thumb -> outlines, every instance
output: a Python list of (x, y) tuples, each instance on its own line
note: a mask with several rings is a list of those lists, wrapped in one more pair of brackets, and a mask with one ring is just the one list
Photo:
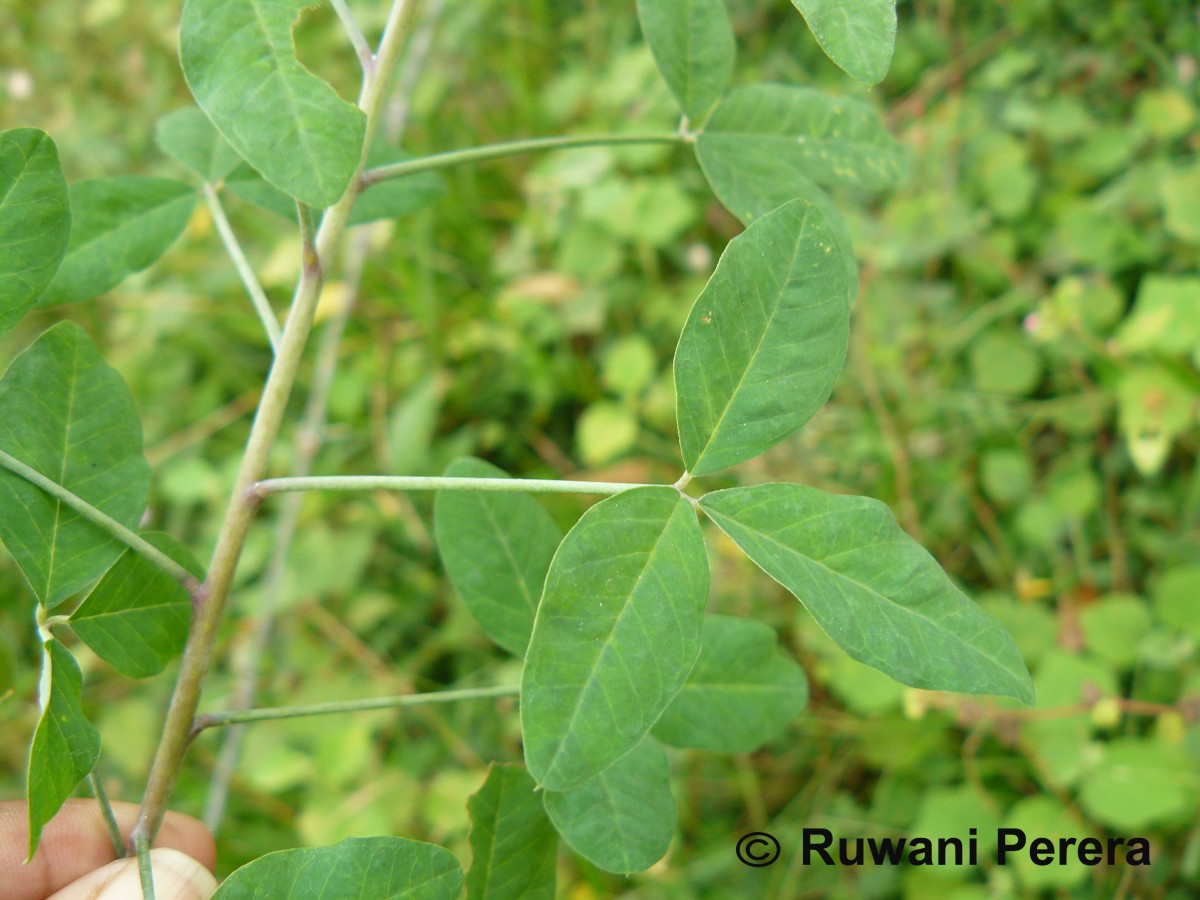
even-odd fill
[[(150, 851), (156, 900), (208, 900), (217, 889), (217, 882), (211, 873), (200, 863), (179, 851), (167, 848), (158, 848)], [(51, 896), (48, 900), (143, 900), (137, 858), (127, 858), (112, 862), (89, 873)]]

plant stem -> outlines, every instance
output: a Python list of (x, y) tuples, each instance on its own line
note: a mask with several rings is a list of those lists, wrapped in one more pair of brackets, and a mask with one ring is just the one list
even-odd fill
[(600, 494), (613, 495), (649, 484), (533, 479), (401, 476), (324, 476), (268, 479), (257, 483), (251, 489), (251, 494), (261, 497), (276, 493), (317, 490), (330, 491), (423, 491), (455, 490), (495, 492)]
[(421, 693), (346, 701), (339, 701), (297, 706), (235, 710), (198, 716), (193, 727), (193, 735), (208, 728), (263, 721), (352, 712), (408, 707), (431, 704), (519, 695), (519, 685), (502, 685), (498, 686)]
[(377, 66), (365, 74), (359, 105), (366, 115), (366, 130), (358, 169), (341, 199), (328, 210), (315, 237), (315, 265), (304, 264), (278, 349), (265, 385), (206, 581), (197, 592), (194, 615), (161, 738), (156, 750), (133, 837), (149, 842), (160, 826), (187, 747), (216, 636), (241, 552), (257, 505), (247, 491), (264, 476), (273, 443), (277, 437), (312, 326), (323, 283), (322, 272), (328, 267), (347, 227), (350, 212), (360, 188), (360, 177), (385, 99), (387, 77), (393, 68), (413, 18), (414, 0), (393, 0), (377, 57)]
[[(309, 476), (322, 441), (328, 413), (328, 398), (337, 367), (342, 337), (361, 293), (363, 271), (371, 243), (370, 229), (359, 229), (354, 235), (347, 253), (343, 280), (348, 288), (348, 297), (322, 332), (304, 416), (294, 438), (295, 452), (291, 475)], [(268, 648), (284, 586), (288, 559), (305, 495), (297, 492), (283, 498), (276, 521), (272, 556), (267, 568), (262, 603), (243, 652), (234, 651), (233, 658), (239, 661), (231, 709), (247, 709), (255, 705), (262, 659)], [(385, 116), (385, 135), (390, 144), (398, 145), (406, 127), (409, 99), (431, 48), (434, 29), (444, 0), (433, 0), (424, 7), (421, 21), (410, 39)], [(224, 730), (210, 782), (202, 819), (214, 834), (219, 830), (227, 802), (230, 784), (237, 766), (246, 725), (234, 725)]]
[(258, 279), (249, 264), (228, 220), (215, 188), (206, 182), (203, 186), (204, 196), (215, 226), (224, 246), (240, 277), (269, 338), (273, 351), (277, 352), (281, 337), (281, 327)]
[(73, 510), (86, 520), (164, 570), (181, 582), (193, 595), (199, 587), (198, 580), (182, 566), (136, 533), (67, 489), (3, 451), (0, 451), (0, 467), (8, 470), (31, 483)]
[[(309, 396), (302, 421), (296, 433), (293, 472), (297, 477), (309, 474), (321, 442), (327, 416), (328, 396), (336, 370), (341, 339), (358, 297), (364, 263), (369, 246), (369, 231), (359, 230), (351, 243), (344, 279), (350, 290), (347, 301), (326, 326), (321, 336)], [(255, 702), (260, 662), (268, 645), (284, 585), (288, 557), (303, 503), (303, 494), (289, 494), (279, 512), (275, 527), (273, 554), (268, 565), (262, 605), (249, 638), (249, 646), (244, 653), (235, 653), (234, 658), (243, 660), (237, 673), (232, 705), (236, 710), (251, 707)], [(225, 731), (211, 779), (203, 815), (204, 824), (214, 833), (218, 830), (225, 808), (229, 788), (240, 752), (243, 728), (235, 726)]]
[(128, 852), (113, 811), (110, 801), (99, 777), (94, 768), (88, 777), (91, 790), (99, 806), (116, 858), (124, 858)]
[(142, 895), (143, 900), (155, 900), (155, 892), (150, 851), (151, 838), (144, 833), (140, 833), (135, 830), (131, 838), (138, 860), (139, 871)]
[(628, 144), (673, 143), (687, 142), (689, 136), (677, 132), (649, 132), (645, 133), (620, 133), (556, 136), (519, 140), (441, 153), (370, 169), (362, 174), (363, 188), (385, 180), (402, 177), (426, 171), (544, 150)]

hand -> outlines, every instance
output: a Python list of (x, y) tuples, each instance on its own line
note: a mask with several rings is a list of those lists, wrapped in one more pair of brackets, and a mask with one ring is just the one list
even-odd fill
[[(23, 801), (0, 801), (0, 881), (6, 900), (141, 900), (137, 858), (114, 859), (113, 847), (96, 801), (69, 800), (44, 829), (37, 853), (28, 865), (23, 863), (28, 851), (27, 805)], [(156, 900), (206, 900), (216, 891), (217, 883), (211, 872), (216, 860), (213, 838), (201, 822), (182, 814), (168, 811), (151, 854)], [(128, 839), (139, 809), (135, 804), (113, 803), (114, 812), (122, 834)]]

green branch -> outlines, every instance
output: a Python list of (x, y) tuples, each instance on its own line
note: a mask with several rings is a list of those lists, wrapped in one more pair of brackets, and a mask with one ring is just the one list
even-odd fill
[(467, 163), (489, 160), (544, 150), (630, 144), (664, 144), (687, 142), (688, 135), (677, 132), (619, 133), (559, 136), (519, 140), (436, 154), (366, 170), (361, 177), (364, 188), (384, 180), (402, 177), (426, 171), (450, 167)]
[(440, 691), (346, 701), (337, 701), (299, 706), (235, 710), (197, 716), (192, 731), (194, 735), (207, 728), (262, 721), (362, 711), (409, 707), (431, 704), (519, 695), (519, 685), (502, 685), (490, 687)]
[(453, 490), (494, 492), (595, 494), (614, 495), (647, 484), (537, 479), (399, 476), (327, 476), (323, 477), (288, 477), (263, 480), (252, 486), (251, 493), (259, 499), (276, 493), (304, 491), (426, 491)]
[(192, 592), (198, 587), (197, 579), (183, 567), (135, 532), (123, 525), (66, 488), (53, 481), (5, 452), (0, 451), (0, 466), (24, 479), (70, 508), (86, 520), (173, 576)]
[(386, 93), (386, 82), (395, 67), (404, 39), (412, 25), (415, 0), (393, 0), (374, 66), (365, 75), (358, 103), (366, 118), (363, 146), (357, 172), (342, 197), (327, 211), (315, 236), (310, 234), (303, 214), (301, 220), (304, 263), (284, 326), (281, 341), (263, 391), (205, 583), (195, 593), (194, 614), (160, 740), (155, 753), (134, 834), (135, 841), (148, 843), (159, 829), (190, 739), (204, 681), (235, 572), (256, 508), (249, 490), (263, 478), (301, 363), (323, 287), (322, 273), (330, 266), (349, 223), (350, 212), (361, 188), (361, 173), (378, 124)]

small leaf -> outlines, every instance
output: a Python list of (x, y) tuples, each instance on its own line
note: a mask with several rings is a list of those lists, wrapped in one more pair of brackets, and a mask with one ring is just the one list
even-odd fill
[(220, 134), (202, 110), (193, 105), (175, 110), (158, 120), (155, 132), (156, 143), (167, 154), (208, 184), (217, 184), (241, 163), (241, 158)]
[(1079, 803), (1091, 818), (1124, 834), (1144, 834), (1153, 827), (1182, 826), (1194, 819), (1200, 807), (1200, 778), (1195, 763), (1183, 746), (1131, 737), (1122, 737), (1093, 748), (1093, 756), (1099, 756), (1098, 763), (1080, 783)]
[(67, 254), (56, 276), (38, 302), (39, 307), (84, 301), (110, 290), (130, 275), (148, 267), (160, 258), (185, 229), (196, 202), (196, 192), (188, 185), (174, 180), (152, 177), (129, 176), (117, 178), (84, 181), (69, 186), (73, 225)]
[(644, 871), (664, 856), (677, 826), (677, 808), (670, 790), (668, 757), (659, 743), (647, 737), (603, 772), (573, 790), (562, 792), (546, 791), (544, 799), (546, 810), (554, 826), (573, 850), (604, 870), (621, 874)]
[(499, 765), (492, 763), (484, 786), (468, 800), (468, 809), (472, 824), (470, 839), (473, 861), (466, 878), (468, 900), (502, 900), (528, 898), (551, 900), (555, 897), (557, 835), (547, 816), (533, 780), (523, 768), (513, 765)]
[(897, 29), (896, 0), (792, 0), (828, 57), (854, 79), (868, 85), (878, 84), (886, 76), (894, 50)]
[(713, 492), (700, 499), (700, 507), (761, 568), (794, 594), (831, 638), (853, 658), (877, 669), (903, 684), (925, 689), (998, 694), (1033, 703), (1032, 683), (1012, 637), (956, 588), (931, 556), (900, 528), (887, 506), (869, 498), (831, 495), (811, 487), (791, 484), (768, 484)]
[(892, 186), (904, 175), (907, 163), (903, 150), (869, 105), (853, 99), (833, 97), (814, 89), (767, 83), (735, 89), (724, 99), (696, 141), (698, 159), (719, 196), (721, 192), (712, 175), (723, 167), (731, 172), (725, 179), (744, 179), (764, 184), (771, 175), (783, 181), (775, 191), (789, 190), (804, 179), (825, 187), (842, 187), (872, 194)]
[(33, 306), (52, 279), (66, 251), (71, 225), (70, 205), (56, 147), (49, 137), (37, 129), (23, 128), (0, 132), (0, 337), (11, 330)]
[(185, 78), (198, 104), (235, 151), (279, 190), (315, 209), (329, 208), (343, 195), (358, 165), (365, 131), (365, 116), (357, 107), (343, 100), (330, 85), (299, 64), (292, 41), (293, 22), (311, 0), (186, 0), (180, 31), (180, 52)]
[(703, 610), (708, 594), (708, 565), (696, 515), (688, 501), (670, 487), (644, 487), (613, 495), (589, 509), (564, 539), (551, 564), (526, 657), (521, 690), (521, 716), (526, 760), (531, 774), (545, 789), (560, 791), (578, 787), (607, 768), (643, 738), (684, 683), (699, 653)]
[(43, 827), (51, 820), (78, 785), (94, 768), (100, 753), (100, 734), (84, 715), (81, 707), (82, 677), (77, 663), (64, 645), (53, 637), (43, 644), (43, 668), (39, 692), (41, 714), (32, 742), (28, 766), (27, 789), (29, 824), (29, 859), (35, 854)]
[[(136, 528), (149, 496), (150, 471), (143, 455), (142, 428), (132, 396), (118, 373), (106, 365), (91, 340), (76, 324), (64, 322), (51, 328), (13, 362), (0, 384), (0, 448), (128, 527)], [(100, 576), (125, 549), (123, 545), (32, 484), (0, 468), (0, 535), (43, 604), (51, 606)]]
[(671, 745), (730, 753), (752, 752), (780, 733), (804, 709), (808, 694), (806, 677), (800, 666), (781, 651), (774, 630), (762, 623), (723, 616), (705, 616), (701, 654), (685, 685), (653, 728), (653, 736)]
[(453, 900), (459, 896), (462, 883), (461, 867), (450, 851), (435, 845), (397, 837), (366, 837), (347, 839), (328, 847), (293, 849), (269, 853), (235, 870), (221, 885), (212, 900), (258, 900), (262, 898), (286, 896), (290, 900), (341, 900), (348, 897), (375, 897), (395, 900)]
[[(449, 578), (489, 638), (517, 656), (525, 654), (549, 564), (563, 536), (550, 516), (538, 502), (526, 494), (500, 492), (440, 491), (434, 502), (434, 525), (436, 541)], [(467, 458), (456, 460), (446, 471), (446, 477), (506, 478), (508, 474), (484, 461)]]
[(736, 54), (735, 38), (724, 0), (638, 0), (637, 9), (641, 27), (661, 74), (691, 122), (698, 123), (711, 111), (728, 86), (733, 72)]
[[(186, 589), (171, 575), (158, 566), (131, 550), (127, 550), (105, 574), (70, 618), (70, 625), (79, 638), (104, 660), (127, 676), (141, 678), (157, 674), (182, 650), (186, 640), (191, 614), (191, 602)], [(185, 567), (201, 581), (203, 577), (201, 567), (189, 550), (169, 535), (159, 532), (148, 532), (143, 535), (149, 542)]]
[(707, 474), (753, 458), (796, 432), (827, 401), (846, 356), (849, 331), (849, 302), (845, 260), (822, 213), (806, 201), (793, 201), (758, 220), (728, 245), (710, 280), (691, 311), (680, 338), (674, 365), (677, 390), (677, 416), (684, 461), (692, 475)]

